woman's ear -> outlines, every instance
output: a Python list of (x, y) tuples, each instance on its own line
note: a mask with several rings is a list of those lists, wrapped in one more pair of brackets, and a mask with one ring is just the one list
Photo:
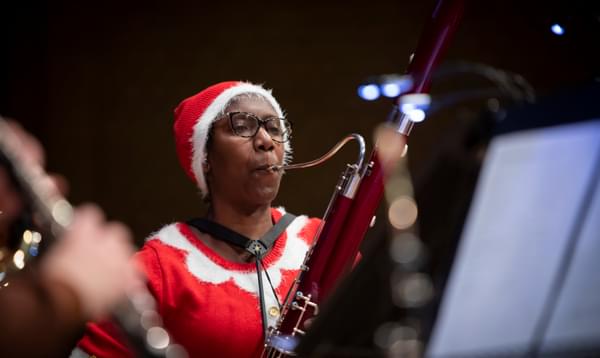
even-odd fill
[(202, 164), (203, 171), (206, 175), (210, 170), (210, 165), (207, 157), (205, 157)]

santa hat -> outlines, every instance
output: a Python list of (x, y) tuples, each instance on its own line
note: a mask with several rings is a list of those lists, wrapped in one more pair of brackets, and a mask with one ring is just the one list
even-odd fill
[[(175, 116), (174, 129), (176, 148), (180, 162), (186, 173), (199, 187), (204, 197), (209, 193), (203, 169), (203, 163), (206, 157), (206, 144), (210, 130), (213, 124), (236, 96), (244, 94), (257, 94), (264, 98), (273, 108), (279, 117), (283, 117), (283, 111), (269, 90), (255, 84), (237, 81), (229, 81), (215, 84), (192, 96), (182, 101), (175, 110)], [(288, 142), (284, 142), (284, 163), (288, 162), (291, 157), (291, 148)]]

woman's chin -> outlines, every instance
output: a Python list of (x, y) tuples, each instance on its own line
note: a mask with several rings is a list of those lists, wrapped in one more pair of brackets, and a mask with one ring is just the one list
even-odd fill
[(252, 201), (259, 205), (269, 205), (276, 197), (278, 193), (278, 186), (271, 187), (263, 187), (257, 188), (250, 193), (250, 198), (251, 196)]

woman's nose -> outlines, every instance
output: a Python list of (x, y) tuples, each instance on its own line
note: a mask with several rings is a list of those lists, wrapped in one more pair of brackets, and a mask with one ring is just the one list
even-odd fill
[(258, 131), (254, 138), (254, 143), (255, 147), (257, 150), (266, 151), (270, 151), (274, 149), (274, 142), (270, 135), (269, 134), (263, 126), (260, 126)]

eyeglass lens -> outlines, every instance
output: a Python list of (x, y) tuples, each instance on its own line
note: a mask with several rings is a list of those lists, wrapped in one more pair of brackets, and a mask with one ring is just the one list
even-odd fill
[(274, 117), (266, 119), (261, 119), (251, 113), (238, 112), (236, 113), (230, 113), (232, 130), (236, 135), (244, 137), (253, 137), (258, 131), (260, 126), (262, 125), (273, 140), (280, 142), (288, 141), (290, 132), (289, 126), (289, 122), (285, 119)]

